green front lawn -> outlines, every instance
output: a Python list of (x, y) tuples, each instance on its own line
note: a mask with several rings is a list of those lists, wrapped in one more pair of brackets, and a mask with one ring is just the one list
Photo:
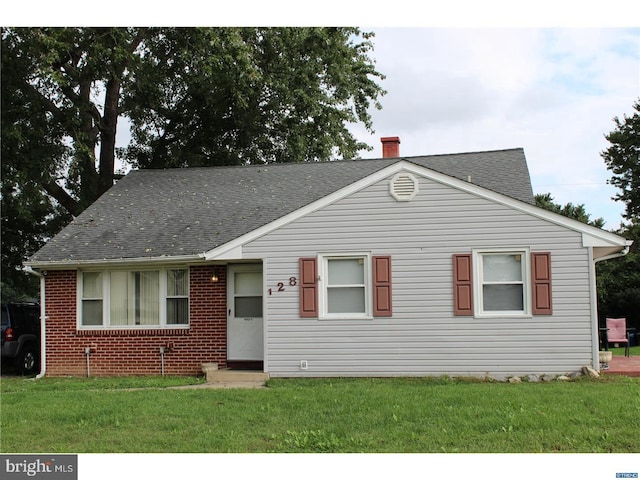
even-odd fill
[(29, 381), (16, 378), (2, 378), (0, 452), (42, 453), (217, 452), (605, 452), (640, 452), (640, 379), (613, 377), (597, 380), (582, 379), (570, 382), (530, 383), (515, 384), (442, 379), (272, 379), (267, 389), (206, 389), (176, 390), (163, 388), (197, 379), (169, 378), (88, 379), (72, 378)]

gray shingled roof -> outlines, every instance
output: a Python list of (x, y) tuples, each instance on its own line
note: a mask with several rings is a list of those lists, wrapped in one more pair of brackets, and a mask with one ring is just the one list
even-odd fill
[(29, 264), (48, 262), (71, 263), (85, 261), (198, 255), (223, 244), (372, 174), (402, 159), (466, 181), (471, 177), (472, 183), (525, 202), (534, 203), (529, 174), (522, 148), (499, 151), (386, 159), (360, 160), (314, 163), (277, 164), (256, 166), (172, 169), (132, 171), (66, 227), (31, 258)]

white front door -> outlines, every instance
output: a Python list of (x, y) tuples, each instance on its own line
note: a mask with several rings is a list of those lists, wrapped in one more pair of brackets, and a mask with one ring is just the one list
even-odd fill
[(262, 264), (254, 265), (230, 265), (228, 277), (228, 296), (227, 359), (233, 361), (263, 361), (263, 291)]

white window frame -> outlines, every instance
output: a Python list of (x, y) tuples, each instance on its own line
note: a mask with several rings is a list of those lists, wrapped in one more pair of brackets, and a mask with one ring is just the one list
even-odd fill
[[(163, 269), (160, 273), (160, 276), (165, 278), (164, 297), (161, 297), (161, 301), (165, 308), (164, 317), (166, 326), (172, 328), (178, 326), (188, 326), (190, 322), (189, 308), (190, 302), (190, 271), (188, 267), (172, 267)], [(174, 300), (183, 299), (187, 299), (187, 322), (182, 324), (173, 323), (169, 324), (167, 322), (167, 317), (166, 312), (168, 300), (172, 299)], [(186, 272), (186, 295), (169, 295), (168, 283), (168, 271), (182, 270)], [(161, 295), (162, 293), (162, 285), (161, 287)], [(162, 309), (161, 314), (162, 316)]]
[[(530, 248), (494, 248), (492, 249), (472, 249), (473, 257), (474, 287), (474, 298), (475, 316), (483, 318), (490, 317), (520, 317), (525, 318), (532, 317), (531, 279)], [(484, 310), (483, 286), (491, 282), (484, 282), (483, 261), (483, 257), (490, 255), (521, 255), (522, 282), (516, 282), (523, 285), (523, 310)], [(510, 282), (495, 282), (501, 284), (507, 284)]]
[[(355, 252), (353, 253), (327, 253), (318, 255), (318, 272), (319, 280), (318, 285), (319, 319), (373, 319), (372, 310), (373, 305), (371, 255), (369, 252)], [(328, 265), (330, 260), (346, 260), (348, 259), (362, 259), (364, 268), (364, 293), (365, 311), (362, 313), (328, 313)], [(341, 287), (347, 287), (351, 285), (344, 285)]]
[[(102, 322), (104, 325), (104, 305), (105, 301), (104, 299), (105, 295), (104, 288), (104, 278), (102, 278), (102, 285), (101, 294), (99, 297), (95, 296), (84, 296), (84, 288), (83, 277), (78, 275), (78, 318), (82, 317), (84, 310), (83, 305), (85, 301), (100, 301), (102, 306)], [(86, 273), (90, 273), (105, 274), (101, 271), (92, 271)], [(99, 328), (101, 325), (86, 325), (88, 328), (95, 327)]]
[[(159, 267), (155, 268), (151, 267), (144, 268), (134, 267), (128, 268), (94, 269), (78, 270), (77, 281), (77, 329), (82, 330), (138, 330), (161, 329), (188, 329), (190, 326), (190, 314), (186, 324), (167, 324), (167, 298), (182, 298), (177, 296), (168, 297), (167, 292), (167, 272), (170, 270), (187, 270), (187, 291), (190, 292), (190, 283), (189, 267), (183, 266), (171, 266), (169, 267)], [(159, 272), (159, 323), (151, 325), (111, 325), (110, 320), (110, 314), (111, 290), (110, 286), (111, 272), (132, 272), (155, 271)], [(103, 284), (102, 295), (102, 307), (103, 313), (102, 318), (103, 322), (102, 325), (83, 325), (82, 308), (83, 300), (93, 300), (83, 298), (83, 273), (102, 273), (102, 280)], [(190, 293), (187, 294), (188, 305), (188, 311), (190, 311)]]

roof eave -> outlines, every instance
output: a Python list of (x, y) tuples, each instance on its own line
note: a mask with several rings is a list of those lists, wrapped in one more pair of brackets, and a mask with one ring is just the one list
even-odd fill
[(627, 240), (625, 246), (615, 245), (605, 245), (601, 244), (597, 245), (592, 245), (593, 255), (593, 259), (597, 262), (617, 258), (622, 257), (628, 254), (630, 246), (633, 244), (633, 241)]
[(85, 268), (94, 268), (112, 266), (134, 266), (143, 264), (146, 266), (176, 264), (189, 264), (202, 262), (205, 259), (203, 254), (195, 255), (166, 256), (154, 257), (121, 258), (111, 259), (68, 260), (56, 261), (40, 261), (36, 260), (23, 262), (24, 266), (39, 270), (59, 270)]

